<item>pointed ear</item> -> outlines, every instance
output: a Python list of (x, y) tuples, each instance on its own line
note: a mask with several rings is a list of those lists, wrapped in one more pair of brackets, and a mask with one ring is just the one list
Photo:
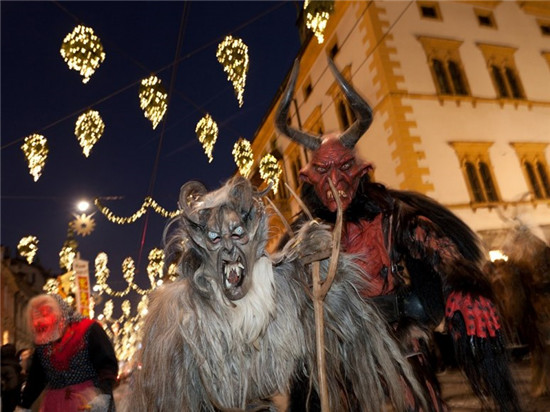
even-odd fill
[(179, 207), (182, 211), (184, 216), (191, 221), (197, 224), (199, 223), (195, 212), (194, 208), (196, 204), (207, 191), (205, 187), (202, 183), (195, 181), (190, 181), (185, 184), (181, 187), (179, 201)]
[(311, 179), (306, 171), (301, 171), (299, 175), (300, 180), (309, 184), (313, 184)]
[(361, 166), (361, 170), (360, 171), (359, 176), (362, 177), (367, 174), (374, 170), (374, 167), (372, 163), (366, 163)]

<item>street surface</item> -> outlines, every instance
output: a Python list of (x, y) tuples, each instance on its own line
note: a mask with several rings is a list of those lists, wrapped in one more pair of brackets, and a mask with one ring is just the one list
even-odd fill
[[(448, 370), (438, 375), (442, 386), (443, 395), (452, 412), (478, 412), (482, 411), (480, 403), (473, 394), (467, 382), (461, 372), (454, 370)], [(550, 412), (550, 396), (534, 398), (529, 394), (530, 382), (530, 369), (528, 360), (512, 363), (512, 369), (522, 403), (523, 412)]]
[[(450, 408), (451, 412), (482, 412), (479, 400), (474, 396), (467, 382), (461, 372), (455, 369), (448, 369), (438, 375), (441, 383), (444, 398)], [(550, 412), (550, 396), (534, 398), (529, 394), (530, 382), (530, 369), (528, 360), (512, 363), (512, 369), (517, 385), (523, 408), (522, 412)], [(126, 385), (121, 385), (115, 391), (115, 398), (118, 410), (128, 395)], [(284, 411), (286, 404), (284, 397), (276, 397), (276, 403), (280, 406), (279, 411)]]

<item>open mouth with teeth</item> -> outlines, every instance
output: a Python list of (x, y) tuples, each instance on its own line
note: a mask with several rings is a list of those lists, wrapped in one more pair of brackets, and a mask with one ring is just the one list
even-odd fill
[(227, 297), (231, 300), (236, 300), (240, 299), (244, 296), (245, 292), (242, 287), (246, 276), (245, 267), (240, 258), (234, 261), (222, 261), (224, 291)]
[[(342, 190), (338, 190), (337, 192), (339, 197), (342, 199), (346, 199), (348, 197), (346, 193)], [(328, 189), (326, 195), (328, 200), (333, 200), (334, 198), (332, 190)]]

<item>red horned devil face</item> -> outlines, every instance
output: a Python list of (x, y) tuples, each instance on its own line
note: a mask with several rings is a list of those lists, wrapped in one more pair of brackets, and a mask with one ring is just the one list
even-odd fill
[(46, 303), (40, 303), (33, 307), (30, 314), (31, 316), (31, 323), (35, 337), (35, 343), (39, 345), (45, 344), (56, 340), (61, 337), (61, 332), (63, 329), (63, 324), (60, 311), (56, 306), (48, 302)]
[(344, 146), (338, 137), (334, 136), (330, 136), (325, 138), (317, 150), (313, 152), (313, 157), (309, 164), (300, 172), (301, 179), (313, 185), (317, 195), (325, 206), (332, 212), (337, 211), (337, 204), (329, 184), (329, 178), (335, 187), (341, 201), (343, 210), (346, 210), (349, 205), (352, 201), (358, 186), (361, 177), (365, 175), (373, 167), (369, 164), (360, 163), (356, 158), (353, 150)]

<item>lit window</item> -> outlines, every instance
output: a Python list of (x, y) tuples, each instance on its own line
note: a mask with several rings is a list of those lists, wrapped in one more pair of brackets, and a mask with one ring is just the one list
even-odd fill
[(453, 40), (427, 37), (425, 36), (419, 36), (419, 40), (422, 44), (427, 55), (436, 88), (439, 95), (452, 95), (465, 96), (469, 95), (469, 89), (458, 50), (462, 42)]
[(514, 54), (516, 50), (515, 48), (485, 44), (478, 44), (486, 60), (488, 69), (497, 93), (497, 98), (505, 98), (524, 99), (525, 97), (519, 76), (515, 65)]
[(451, 142), (450, 144), (454, 149), (459, 159), (465, 180), (473, 203), (477, 205), (493, 204), (500, 202), (500, 197), (494, 176), (489, 156), (489, 149), (492, 143), (482, 142)]
[(548, 170), (548, 166), (544, 153), (548, 144), (544, 143), (511, 143), (511, 146), (514, 148), (519, 159), (530, 191), (535, 199), (550, 199), (550, 184)]

